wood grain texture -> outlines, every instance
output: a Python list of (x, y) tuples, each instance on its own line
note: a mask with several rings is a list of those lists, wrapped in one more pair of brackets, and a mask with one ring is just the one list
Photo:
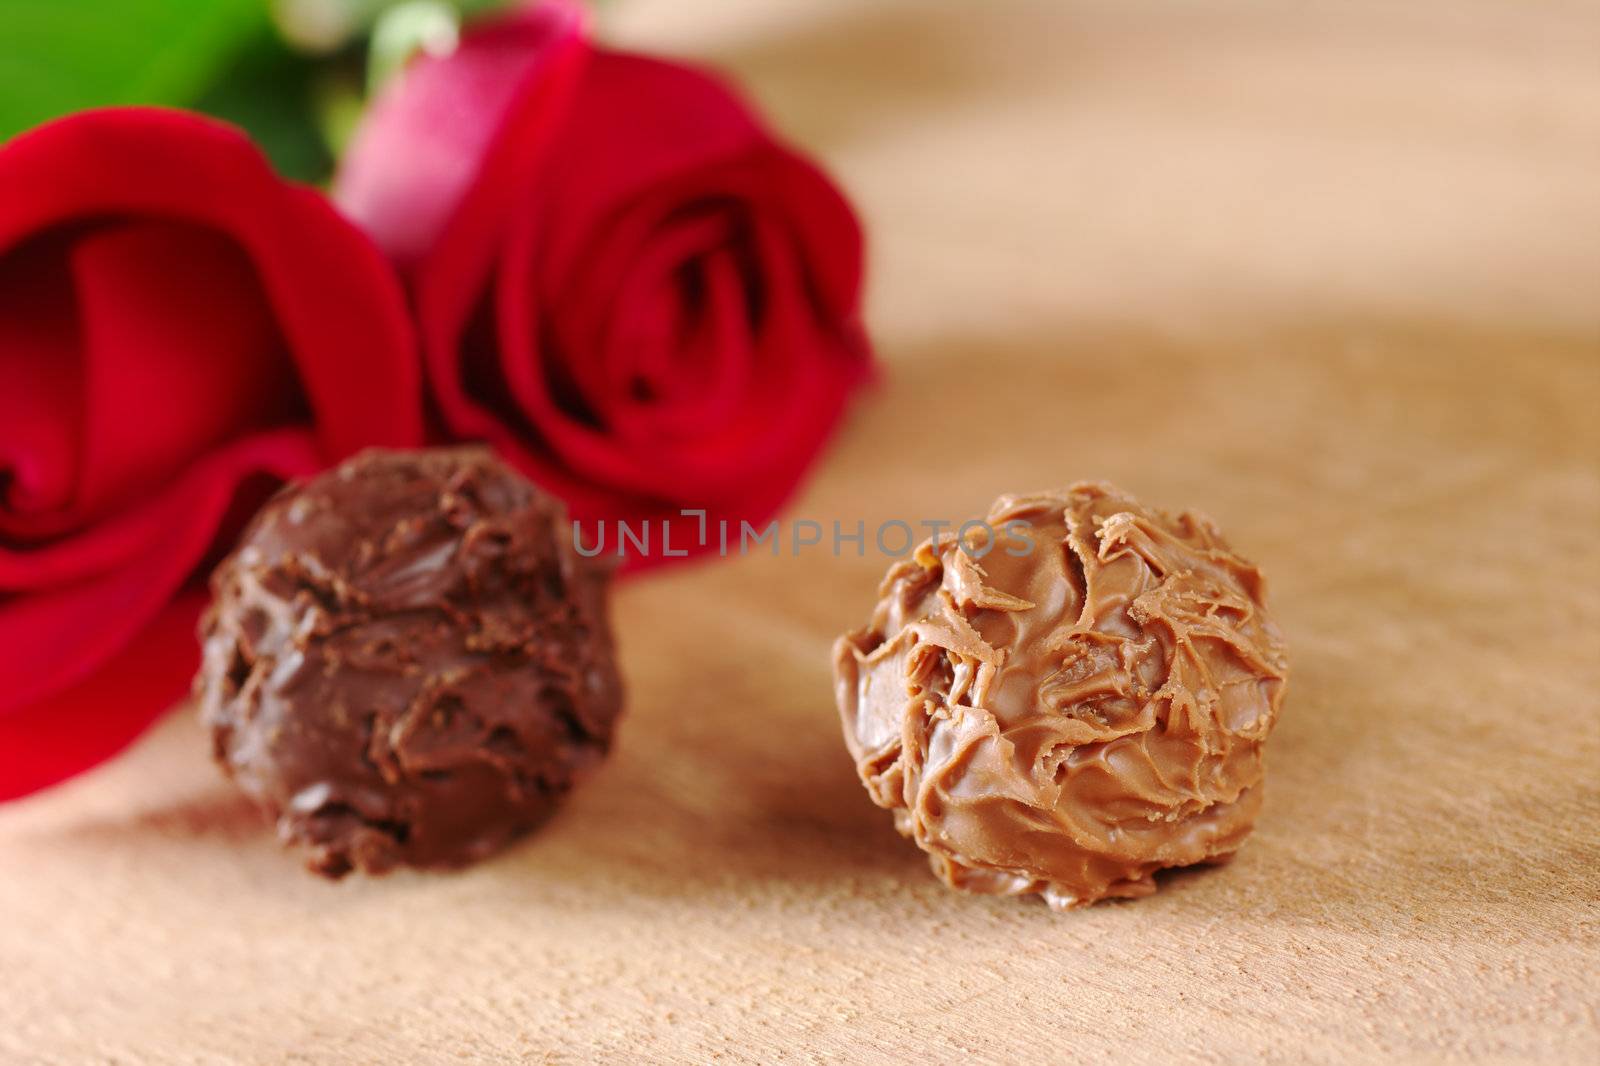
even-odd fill
[(614, 34), (735, 69), (786, 128), (837, 167), (872, 220), (876, 264), (873, 318), (888, 371), (792, 512), (827, 523), (975, 515), (998, 493), (1104, 476), (1163, 506), (1203, 508), (1267, 571), (1295, 665), (1258, 831), (1231, 867), (1170, 876), (1154, 898), (1061, 915), (1030, 902), (962, 898), (941, 888), (858, 786), (838, 736), (827, 668), (830, 639), (869, 610), (882, 559), (763, 555), (646, 578), (621, 589), (615, 607), (632, 697), (618, 756), (540, 837), (469, 873), (324, 884), (301, 872), (205, 760), (204, 737), (184, 712), (104, 770), (0, 813), (0, 1062), (458, 1061), (866, 1062), (1595, 1061), (1600, 1045), (1600, 152), (1600, 20), (1589, 5), (1145, 3), (629, 0), (614, 7)]

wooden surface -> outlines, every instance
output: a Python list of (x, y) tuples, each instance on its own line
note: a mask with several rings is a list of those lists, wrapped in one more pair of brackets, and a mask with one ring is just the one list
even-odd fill
[(324, 884), (303, 873), (211, 768), (192, 716), (181, 712), (117, 764), (0, 814), (0, 1062), (451, 1061), (907, 1062), (1594, 1061), (1600, 1049), (1600, 220), (1600, 15), (1578, 4), (1333, 4), (617, 0), (613, 33), (736, 69), (783, 124), (837, 167), (871, 219), (875, 241), (874, 321), (888, 372), (793, 513), (826, 521), (965, 517), (1000, 492), (1105, 476), (1164, 506), (1200, 506), (1267, 570), (1295, 664), (1258, 832), (1231, 867), (1170, 877), (1155, 898), (1061, 915), (1029, 902), (961, 898), (942, 889), (864, 795), (839, 742), (827, 671), (830, 639), (867, 611), (882, 559), (761, 556), (637, 581), (615, 603), (633, 701), (618, 756), (542, 836), (467, 874)]

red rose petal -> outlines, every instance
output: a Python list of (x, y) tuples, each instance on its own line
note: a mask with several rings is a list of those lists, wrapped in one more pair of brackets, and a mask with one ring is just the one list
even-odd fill
[[(134, 562), (18, 595), (0, 598), (0, 644), (8, 653), (0, 662), (0, 721), (31, 702), (82, 680), (112, 656), (162, 609), (188, 579), (211, 544), (240, 484), (251, 474), (264, 473), (282, 479), (310, 474), (324, 465), (307, 431), (287, 430), (239, 441), (204, 458), (162, 497), (167, 522), (144, 544)], [(68, 539), (57, 551), (74, 544)]]
[(314, 191), (283, 184), (253, 145), (234, 128), (188, 113), (150, 108), (121, 108), (79, 113), (17, 137), (0, 149), (0, 250), (59, 224), (112, 215), (179, 219), (217, 231), (236, 241), (253, 263), (310, 400), (319, 438), (329, 457), (339, 457), (371, 443), (413, 443), (421, 437), (419, 390), (411, 328), (402, 291), (376, 248)]
[(85, 444), (76, 511), (90, 521), (110, 506), (146, 495), (176, 469), (244, 429), (281, 422), (294, 413), (298, 387), (252, 267), (236, 247), (214, 232), (158, 222), (135, 222), (111, 228), (79, 241), (73, 250), (85, 367)]
[(167, 604), (88, 679), (18, 711), (0, 717), (0, 800), (13, 799), (57, 783), (120, 752), (184, 694), (199, 658), (193, 631), (206, 597), (194, 591)]
[(0, 462), (0, 535), (12, 533), (10, 518), (50, 513), (71, 506), (79, 460), (83, 408), (75, 305), (64, 262), (54, 261), (39, 248), (32, 253), (0, 257), (0, 382)]

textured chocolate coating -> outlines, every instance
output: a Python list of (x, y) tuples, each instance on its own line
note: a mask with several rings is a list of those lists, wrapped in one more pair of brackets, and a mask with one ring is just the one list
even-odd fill
[(974, 527), (964, 548), (948, 533), (889, 569), (871, 623), (839, 639), (834, 648), (836, 695), (848, 748), (874, 802), (893, 811), (898, 829), (929, 853), (934, 871), (952, 887), (990, 894), (1040, 893), (1054, 908), (1153, 893), (1155, 870), (1227, 859), (1248, 835), (1261, 802), (1264, 743), (1278, 715), (1288, 666), (1281, 636), (1265, 612), (1260, 571), (1231, 552), (1212, 523), (1192, 513), (1170, 518), (1106, 484), (1080, 483), (1065, 491), (999, 498), (986, 520), (1000, 532), (980, 561), (987, 535)]
[(200, 624), (205, 653), (195, 688), (219, 764), (277, 823), (282, 840), (305, 850), (308, 867), (332, 878), (354, 869), (378, 874), (398, 865), (447, 868), (480, 859), (542, 822), (581, 775), (606, 755), (622, 701), (605, 603), (610, 568), (576, 555), (563, 508), (481, 448), (417, 452), (368, 451), (303, 485), (288, 487), (265, 506), (212, 578), (214, 603)]

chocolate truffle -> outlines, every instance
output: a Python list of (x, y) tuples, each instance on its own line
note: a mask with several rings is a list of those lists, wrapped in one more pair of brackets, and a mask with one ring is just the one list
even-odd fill
[(1229, 549), (1214, 524), (1196, 514), (1166, 516), (1105, 483), (1081, 483), (1063, 491), (999, 498), (982, 525), (924, 543), (888, 570), (871, 623), (840, 638), (834, 649), (836, 695), (848, 748), (873, 801), (893, 811), (897, 828), (929, 854), (934, 872), (952, 887), (990, 895), (1038, 893), (1056, 909), (1152, 893), (1158, 869), (1226, 860), (1246, 838), (1262, 801), (1263, 744), (1278, 715), (1288, 669), (1283, 640), (1265, 610), (1262, 574)]
[(368, 451), (304, 484), (289, 486), (266, 505), (212, 577), (214, 602), (202, 621), (203, 662), (194, 686), (219, 764), (276, 823), (284, 843), (303, 849), (310, 869), (336, 879), (353, 869), (376, 874), (400, 865), (449, 868), (480, 859), (542, 822), (577, 781), (606, 755), (622, 698), (604, 600), (611, 570), (576, 554), (563, 507), (480, 448), (413, 452)]

